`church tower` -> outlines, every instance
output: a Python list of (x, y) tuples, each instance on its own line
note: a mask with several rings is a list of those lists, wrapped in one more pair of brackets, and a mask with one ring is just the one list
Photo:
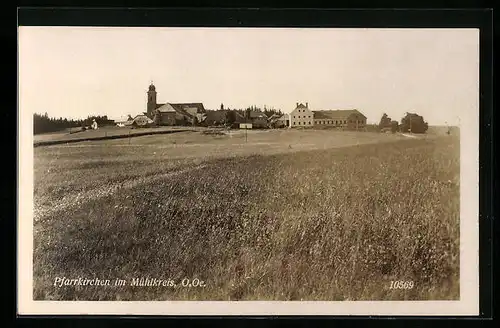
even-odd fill
[(157, 93), (155, 87), (151, 81), (147, 95), (148, 98), (147, 103), (147, 114), (151, 119), (154, 115), (154, 112), (156, 108), (157, 102)]

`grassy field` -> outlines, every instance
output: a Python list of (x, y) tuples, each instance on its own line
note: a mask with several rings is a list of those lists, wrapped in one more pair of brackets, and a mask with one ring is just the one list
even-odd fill
[(162, 127), (144, 128), (119, 127), (115, 126), (106, 126), (95, 130), (91, 130), (81, 131), (77, 128), (68, 129), (58, 132), (46, 133), (34, 135), (33, 139), (34, 143), (41, 143), (51, 141), (57, 141), (61, 140), (68, 141), (80, 140), (113, 136), (118, 136), (127, 135), (134, 136), (134, 134), (138, 134), (150, 132), (157, 133), (163, 131), (195, 129), (199, 129), (201, 128), (166, 126)]
[[(320, 131), (254, 131), (245, 136), (241, 131), (228, 136), (209, 136), (194, 132), (133, 138), (130, 145), (126, 140), (94, 141), (71, 145), (35, 147), (34, 298), (60, 300), (396, 300), (459, 299), (459, 139), (453, 136), (414, 138), (390, 134)], [(123, 279), (129, 282), (135, 278), (173, 279), (178, 287), (90, 286), (53, 286), (55, 277), (80, 278)], [(206, 287), (181, 288), (180, 283), (184, 278), (204, 280)], [(390, 282), (399, 280), (415, 282), (412, 289), (389, 289)]]

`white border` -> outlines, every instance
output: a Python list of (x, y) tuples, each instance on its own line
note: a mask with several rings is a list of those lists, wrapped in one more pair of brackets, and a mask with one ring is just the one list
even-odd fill
[[(18, 301), (18, 315), (67, 315), (71, 314), (108, 315), (114, 314), (125, 315), (388, 315), (392, 316), (399, 315), (461, 315), (474, 316), (479, 315), (479, 149), (479, 106), (472, 108), (468, 112), (460, 113), (460, 121), (467, 124), (460, 124), (460, 211), (461, 215), (460, 230), (460, 301), (380, 301), (302, 302), (298, 301), (286, 302), (246, 301), (232, 302), (192, 301), (136, 302), (123, 302), (37, 301), (33, 301), (33, 266), (33, 153), (32, 112), (22, 108), (21, 96), (18, 84), (18, 164)], [(479, 104), (479, 89), (476, 103)]]

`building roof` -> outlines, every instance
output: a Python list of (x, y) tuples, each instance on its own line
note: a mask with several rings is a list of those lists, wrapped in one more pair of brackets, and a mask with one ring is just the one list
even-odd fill
[(235, 114), (235, 122), (239, 123), (241, 122), (245, 122), (246, 120), (244, 116), (239, 112), (235, 110), (233, 111)]
[(263, 118), (268, 119), (267, 114), (266, 116), (263, 112), (255, 111), (250, 111), (250, 118), (254, 119), (257, 118)]
[(160, 112), (164, 113), (169, 112), (176, 112), (175, 108), (174, 108), (167, 103), (168, 104), (159, 104), (162, 106), (159, 106), (157, 105), (156, 109)]
[(322, 111), (313, 111), (313, 115), (314, 119), (330, 119), (332, 118), (327, 115), (327, 114)]
[(283, 121), (289, 120), (289, 114), (285, 114), (287, 113), (284, 114), (278, 118), (278, 120)]
[(206, 112), (206, 116), (205, 121), (208, 123), (218, 122), (218, 123), (222, 122), (226, 120), (227, 110), (207, 110)]
[(351, 109), (353, 110), (331, 110), (313, 111), (315, 120), (316, 119), (346, 119), (353, 114), (361, 115), (362, 116), (366, 119), (366, 117), (362, 113), (355, 109)]
[(132, 122), (132, 124), (140, 124), (138, 125), (145, 124), (151, 124), (154, 122), (148, 116), (143, 114), (140, 114), (135, 116)]
[(204, 109), (203, 103), (171, 103), (169, 104), (177, 110), (184, 110), (184, 111), (189, 108), (196, 108), (198, 113), (202, 113), (206, 112), (205, 107)]
[(138, 114), (140, 115), (136, 115), (133, 119), (134, 120), (138, 118), (145, 118), (149, 121), (147, 122), (153, 122), (147, 115), (143, 114)]
[(275, 121), (279, 119), (282, 115), (276, 113), (274, 114), (269, 117), (270, 122), (271, 121)]
[(112, 121), (117, 124), (120, 123), (124, 123), (129, 121), (129, 117), (127, 116), (122, 116), (117, 118), (116, 118)]
[(307, 108), (309, 107), (301, 103), (298, 103), (296, 107), (297, 108)]

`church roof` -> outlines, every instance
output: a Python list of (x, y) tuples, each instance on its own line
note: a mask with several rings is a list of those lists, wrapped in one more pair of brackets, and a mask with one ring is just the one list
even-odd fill
[(185, 110), (189, 108), (196, 108), (198, 113), (203, 113), (206, 111), (203, 105), (203, 103), (171, 103), (169, 104), (177, 110)]
[(156, 109), (161, 112), (176, 112), (175, 108), (174, 108), (167, 103), (168, 104), (157, 104), (157, 105)]
[(164, 104), (158, 104), (156, 108), (159, 112), (165, 113), (170, 112), (176, 112), (185, 116), (190, 117), (194, 117), (192, 116), (194, 115), (187, 110), (195, 108), (198, 115), (199, 114), (206, 113), (206, 111), (202, 103), (166, 103)]

